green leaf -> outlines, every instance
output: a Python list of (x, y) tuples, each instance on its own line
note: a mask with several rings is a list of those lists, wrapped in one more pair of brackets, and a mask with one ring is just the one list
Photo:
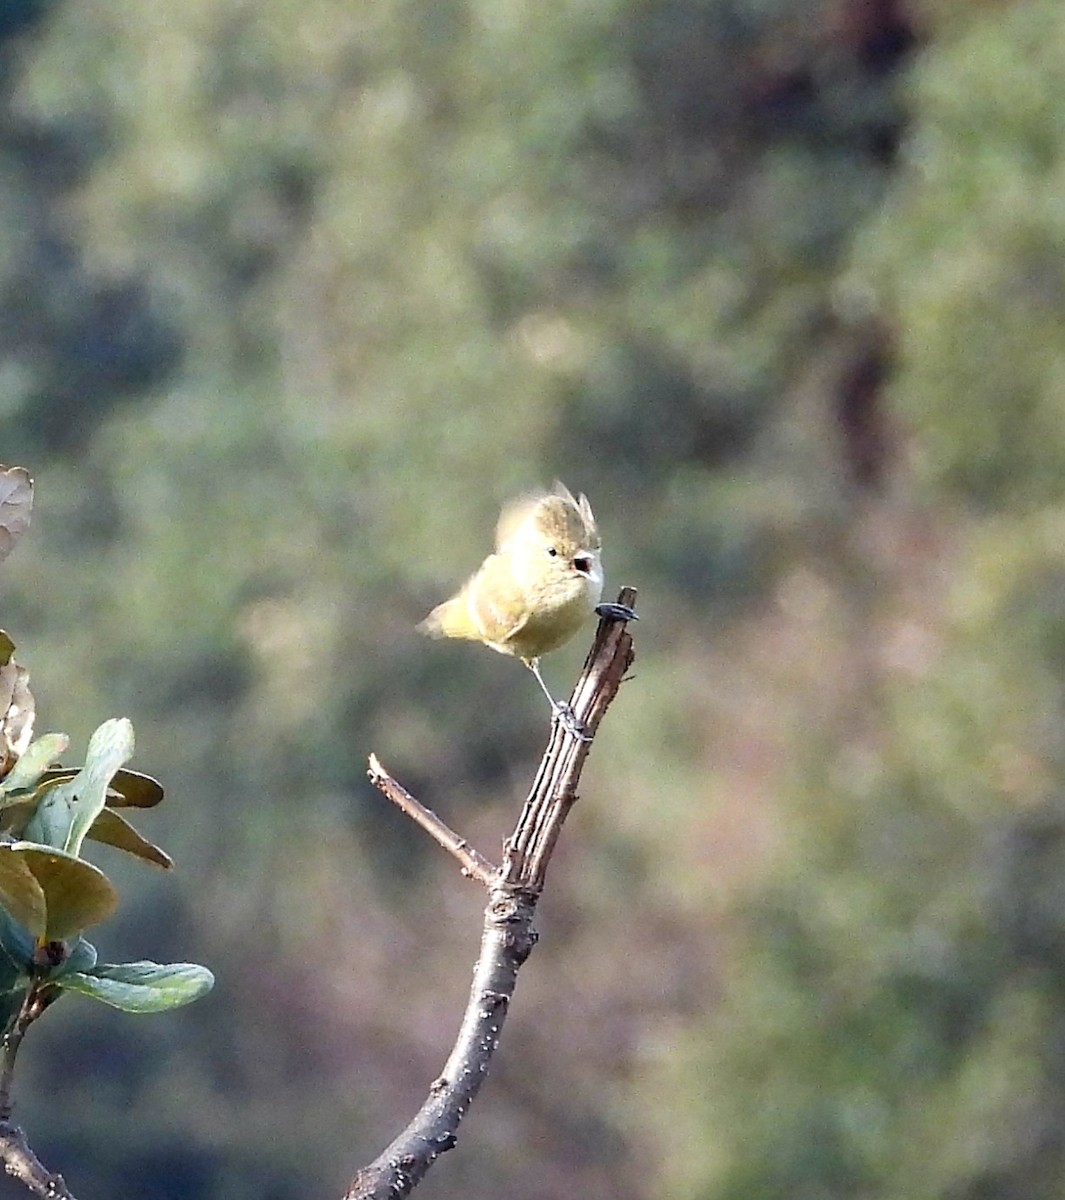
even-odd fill
[(90, 839), (128, 852), (166, 869), (172, 868), (173, 863), (169, 856), (157, 846), (145, 838), (121, 815), (108, 807), (100, 812), (88, 834)]
[[(53, 733), (43, 735), (32, 743), (18, 760), (10, 772), (0, 783), (0, 797), (5, 794), (33, 788), (41, 777), (69, 745), (69, 739), (66, 734)], [(0, 805), (5, 802), (0, 798)]]
[(0, 905), (0, 971), (6, 971), (6, 965), (11, 964), (17, 968), (19, 974), (28, 975), (34, 957), (35, 943), (33, 935), (8, 912), (7, 908)]
[[(83, 840), (99, 814), (105, 806), (108, 786), (115, 773), (134, 754), (134, 734), (131, 722), (125, 718), (107, 720), (94, 733), (90, 739), (84, 768), (79, 774), (84, 780), (80, 803), (74, 814), (65, 848), (68, 853), (79, 855)], [(71, 781), (72, 788), (76, 781)]]
[(133, 727), (127, 718), (105, 721), (93, 734), (88, 747), (84, 767), (71, 777), (58, 776), (59, 782), (51, 783), (39, 804), (35, 816), (26, 826), (23, 834), (27, 839), (58, 848), (76, 856), (89, 829), (105, 806), (109, 782), (122, 763), (132, 756), (134, 745)]
[(24, 1000), (24, 994), (29, 982), (28, 976), (24, 983), (0, 995), (0, 1035), (5, 1035), (13, 1029), (21, 1011)]
[[(79, 776), (77, 772), (57, 774), (47, 772), (51, 777), (38, 788), (38, 799), (33, 805), (33, 812), (21, 831), (24, 840), (58, 848), (64, 847), (69, 836), (73, 818), (73, 805), (76, 801)], [(7, 818), (7, 809), (3, 815)]]
[[(164, 791), (161, 784), (151, 776), (124, 768), (117, 771), (111, 780), (107, 790), (106, 805), (110, 808), (151, 808), (159, 804), (164, 797)], [(57, 767), (44, 772), (40, 778), (40, 782), (66, 781), (74, 778), (78, 771), (74, 768)]]
[(0, 666), (6, 665), (10, 660), (15, 648), (15, 644), (5, 631), (0, 630)]
[(0, 956), (0, 998), (24, 989), (31, 977), (29, 969), (25, 967), (21, 967), (11, 961), (4, 956)]
[[(77, 857), (49, 846), (25, 842), (0, 845), (0, 901), (38, 940), (49, 941), (65, 939), (111, 916), (117, 907), (118, 897), (113, 885), (99, 869)], [(38, 909), (33, 888), (23, 880), (22, 869), (27, 869), (43, 895), (44, 903), (43, 913)], [(21, 905), (21, 911), (15, 911), (2, 890), (5, 883), (16, 901)]]
[(213, 987), (214, 977), (206, 967), (184, 963), (164, 965), (146, 961), (121, 964), (103, 965), (86, 972), (75, 972), (56, 979), (58, 986), (87, 995), (128, 1012), (158, 1012), (178, 1007), (200, 998)]

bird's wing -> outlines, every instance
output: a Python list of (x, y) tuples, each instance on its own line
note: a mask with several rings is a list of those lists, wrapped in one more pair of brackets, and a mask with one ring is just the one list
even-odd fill
[(525, 626), (530, 615), (526, 597), (513, 576), (512, 565), (501, 555), (490, 555), (468, 585), (468, 602), (471, 613), (483, 632), (485, 640), (496, 646), (502, 646)]

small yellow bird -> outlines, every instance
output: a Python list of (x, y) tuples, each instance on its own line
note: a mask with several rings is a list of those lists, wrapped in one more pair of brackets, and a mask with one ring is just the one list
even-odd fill
[[(430, 636), (477, 640), (499, 652), (518, 657), (531, 670), (549, 700), (556, 718), (576, 737), (585, 737), (567, 704), (554, 700), (539, 671), (539, 657), (565, 644), (595, 611), (603, 588), (600, 538), (589, 502), (583, 493), (576, 500), (563, 484), (556, 482), (552, 492), (518, 499), (505, 507), (497, 525), (496, 549), (455, 596), (436, 607), (417, 628)], [(635, 614), (618, 612), (619, 605), (603, 605), (604, 614), (630, 620)]]

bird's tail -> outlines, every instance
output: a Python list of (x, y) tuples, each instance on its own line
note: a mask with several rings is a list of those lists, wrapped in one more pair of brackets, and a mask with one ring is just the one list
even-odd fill
[(465, 594), (460, 594), (434, 608), (417, 626), (419, 632), (434, 638), (463, 638), (480, 641), (481, 634), (471, 621)]

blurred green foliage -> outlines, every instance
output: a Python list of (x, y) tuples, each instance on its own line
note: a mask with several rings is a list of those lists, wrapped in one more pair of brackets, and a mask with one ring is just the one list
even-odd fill
[[(457, 1149), (424, 1186), (451, 1196), (740, 1197), (1056, 1198), (1064, 1194), (1062, 1156), (1065, 582), (1062, 222), (1065, 13), (1058, 0), (687, 0), (554, 2), (202, 0), (174, 9), (126, 0), (54, 4), (11, 17), (2, 105), (0, 431), (5, 457), (38, 475), (35, 524), (3, 571), (3, 617), (32, 673), (43, 719), (82, 740), (102, 711), (131, 713), (141, 762), (168, 787), (158, 835), (178, 860), (174, 885), (149, 890), (131, 873), (107, 955), (193, 957), (217, 969), (216, 997), (160, 1022), (51, 1013), (25, 1063), (23, 1117), (79, 1194), (231, 1199), (338, 1191), (416, 1106), (450, 1042), (475, 950), (480, 898), (364, 784), (369, 750), (490, 855), (509, 826), (545, 735), (541, 699), (518, 667), (475, 647), (428, 644), (412, 626), (480, 561), (502, 500), (557, 476), (590, 495), (604, 530), (608, 584), (640, 588), (636, 671), (601, 732), (543, 904), (543, 942), (525, 971), (499, 1063)], [(68, 1105), (52, 1110), (51, 1064), (74, 1066)], [(577, 648), (547, 660), (549, 680), (573, 674)]]

